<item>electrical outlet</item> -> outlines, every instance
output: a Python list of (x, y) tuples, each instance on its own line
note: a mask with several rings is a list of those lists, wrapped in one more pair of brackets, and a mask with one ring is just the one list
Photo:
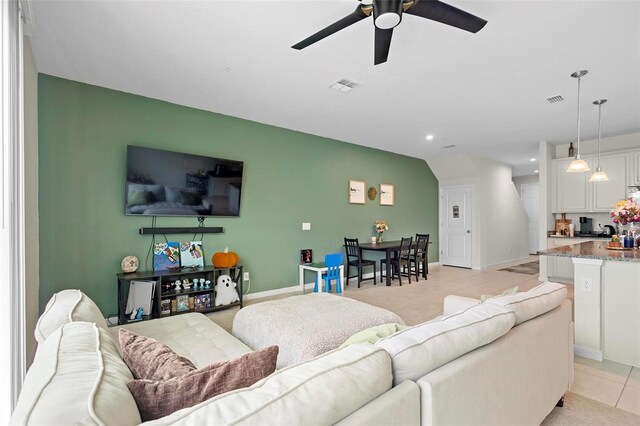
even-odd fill
[(592, 292), (593, 290), (593, 281), (591, 278), (585, 277), (581, 277), (580, 284), (580, 289), (583, 291), (588, 292)]
[(245, 281), (249, 281), (250, 279), (250, 277), (249, 272), (244, 272), (243, 275), (243, 280)]
[(311, 230), (311, 223), (307, 222), (303, 222), (302, 225), (302, 230)]

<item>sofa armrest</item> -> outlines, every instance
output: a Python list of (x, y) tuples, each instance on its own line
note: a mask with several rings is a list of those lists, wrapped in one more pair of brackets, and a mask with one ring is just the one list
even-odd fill
[(478, 299), (454, 295), (449, 295), (444, 298), (443, 315), (449, 315), (466, 309), (481, 303)]
[(381, 425), (390, 426), (411, 425), (420, 426), (420, 390), (417, 384), (411, 380), (406, 380), (340, 421), (335, 424), (340, 426), (357, 425)]

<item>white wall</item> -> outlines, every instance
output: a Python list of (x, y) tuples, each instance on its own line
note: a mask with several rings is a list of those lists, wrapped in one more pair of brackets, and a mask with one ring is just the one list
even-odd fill
[(472, 256), (472, 268), (477, 269), (484, 269), (528, 257), (528, 219), (512, 180), (511, 166), (491, 160), (464, 154), (457, 154), (449, 156), (436, 158), (426, 161), (438, 179), (440, 187), (463, 185), (473, 185), (475, 189), (474, 199), (475, 199), (473, 228), (474, 234)]
[(535, 184), (539, 183), (539, 177), (538, 173), (533, 175), (521, 176), (513, 177), (512, 180), (519, 196), (521, 196), (522, 192), (522, 185), (525, 184)]
[(26, 286), (25, 290), (26, 336), (26, 363), (27, 367), (31, 364), (37, 346), (33, 334), (38, 317), (39, 269), (39, 242), (38, 197), (38, 125), (37, 88), (38, 76), (31, 49), (29, 39), (24, 37), (23, 51), (24, 63), (24, 140), (25, 174), (25, 248), (26, 255), (25, 262), (25, 276)]
[[(554, 218), (551, 212), (551, 161), (555, 153), (554, 146), (546, 141), (540, 141), (539, 144), (539, 204), (539, 247), (542, 251), (547, 248), (547, 230), (551, 227), (555, 226)], [(540, 266), (539, 280), (543, 281), (547, 279), (548, 261), (547, 256), (539, 256)]]

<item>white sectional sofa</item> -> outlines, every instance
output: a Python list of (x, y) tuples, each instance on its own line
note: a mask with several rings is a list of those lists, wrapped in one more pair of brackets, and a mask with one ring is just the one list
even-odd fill
[[(571, 386), (573, 368), (571, 307), (563, 286), (549, 283), (514, 299), (497, 299), (481, 305), (477, 300), (450, 296), (446, 299), (444, 317), (404, 330), (374, 344), (359, 343), (326, 353), (314, 359), (282, 369), (250, 387), (226, 393), (146, 424), (153, 425), (185, 424), (346, 425), (404, 425), (539, 424)], [(133, 377), (120, 356), (116, 335), (118, 327), (107, 327), (98, 307), (79, 290), (67, 290), (53, 296), (38, 323), (36, 334), (39, 345), (34, 362), (27, 375), (11, 424), (79, 424), (132, 425), (141, 421), (135, 402), (125, 383)], [(123, 326), (133, 332), (155, 338), (189, 359), (199, 368), (221, 360), (235, 358), (252, 350), (201, 314), (192, 313)]]

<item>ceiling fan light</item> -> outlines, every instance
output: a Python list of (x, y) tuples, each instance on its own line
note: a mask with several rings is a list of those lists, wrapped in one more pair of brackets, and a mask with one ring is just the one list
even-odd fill
[(597, 167), (596, 171), (593, 173), (589, 180), (589, 181), (594, 182), (609, 181), (608, 177), (604, 171), (602, 171), (600, 167)]
[(393, 28), (399, 24), (401, 20), (400, 15), (394, 12), (389, 12), (378, 15), (375, 19), (374, 23), (377, 28), (385, 30)]
[(585, 172), (590, 170), (590, 169), (587, 162), (586, 161), (581, 159), (577, 156), (576, 155), (576, 159), (571, 162), (566, 171), (569, 172)]

